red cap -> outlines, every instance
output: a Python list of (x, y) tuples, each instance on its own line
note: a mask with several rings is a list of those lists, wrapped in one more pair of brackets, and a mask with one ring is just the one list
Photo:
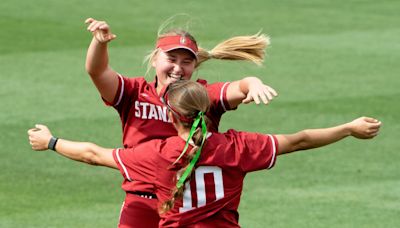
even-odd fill
[(172, 36), (167, 36), (159, 38), (157, 42), (156, 47), (161, 49), (165, 52), (166, 52), (177, 49), (185, 49), (189, 51), (197, 57), (198, 49), (197, 44), (190, 39), (189, 37), (178, 35), (174, 35)]

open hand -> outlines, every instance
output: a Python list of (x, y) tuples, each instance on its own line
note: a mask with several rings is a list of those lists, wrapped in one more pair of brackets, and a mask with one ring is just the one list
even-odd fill
[(260, 102), (267, 104), (275, 97), (278, 95), (276, 91), (271, 87), (262, 83), (262, 82), (258, 80), (254, 80), (249, 86), (249, 90), (246, 97), (242, 102), (243, 103), (249, 103), (253, 101), (257, 104), (260, 104)]

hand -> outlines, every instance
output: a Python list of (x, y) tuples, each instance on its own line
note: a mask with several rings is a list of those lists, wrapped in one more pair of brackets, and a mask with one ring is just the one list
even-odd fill
[(246, 97), (242, 102), (243, 103), (249, 103), (253, 101), (257, 104), (260, 104), (260, 99), (264, 104), (268, 104), (272, 99), (278, 95), (276, 91), (271, 87), (262, 83), (261, 80), (254, 78), (249, 83), (249, 90)]
[(109, 25), (104, 21), (98, 21), (92, 18), (89, 18), (85, 20), (85, 23), (88, 25), (87, 30), (91, 32), (98, 42), (102, 43), (106, 43), (116, 38), (116, 35), (112, 34)]
[(381, 122), (373, 118), (367, 117), (361, 117), (357, 119), (356, 119), (349, 123), (350, 127), (351, 135), (354, 137), (361, 139), (369, 139), (374, 137), (378, 134), (381, 124)]
[(34, 126), (36, 127), (29, 130), (28, 131), (29, 138), (30, 144), (33, 150), (39, 151), (46, 150), (48, 149), (48, 145), (52, 135), (49, 129), (44, 125), (37, 124)]

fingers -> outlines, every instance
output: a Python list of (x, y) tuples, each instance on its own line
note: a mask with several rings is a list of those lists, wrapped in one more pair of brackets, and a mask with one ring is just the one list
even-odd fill
[(377, 123), (380, 122), (376, 119), (369, 117), (362, 117), (363, 120), (370, 123)]
[(36, 131), (37, 130), (41, 130), (48, 129), (46, 125), (39, 124), (35, 124)]
[(28, 132), (29, 138), (28, 136), (29, 143), (32, 149), (38, 151), (46, 150), (47, 148), (47, 144), (48, 144), (43, 136), (43, 133), (47, 134), (45, 133), (47, 132), (43, 129), (46, 128), (47, 130), (47, 127), (43, 125), (34, 125), (41, 127), (41, 129), (37, 128), (32, 128), (28, 130)]
[(368, 131), (378, 131), (382, 123), (378, 120), (370, 117), (362, 117), (362, 119), (366, 122), (367, 122)]
[(48, 129), (46, 125), (39, 124), (35, 124), (35, 127), (28, 130), (27, 132), (29, 136), (29, 140), (33, 141), (35, 136), (35, 138), (42, 137), (44, 135), (51, 134), (50, 130)]
[(27, 131), (28, 135), (30, 135), (37, 130), (35, 129), (37, 128), (34, 128), (30, 129)]
[(368, 129), (368, 133), (370, 137), (371, 135), (371, 139), (372, 138), (378, 135), (380, 128), (381, 122), (376, 122), (378, 123), (370, 124), (370, 125)]
[(369, 127), (369, 129), (375, 130), (380, 128), (381, 124), (381, 122), (377, 122), (379, 123), (370, 124)]
[(248, 103), (252, 101), (253, 101), (257, 104), (260, 104), (260, 99), (258, 94), (255, 94), (251, 92), (249, 92), (249, 94), (247, 96), (245, 100), (249, 101), (248, 102)]
[(88, 18), (85, 20), (85, 24), (89, 24), (93, 22), (95, 20), (92, 18)]
[(101, 43), (105, 43), (110, 41), (116, 38), (116, 35), (115, 35), (111, 33), (109, 25), (104, 21), (98, 21), (92, 18), (87, 18), (89, 19), (86, 19), (85, 23), (88, 24), (87, 30), (91, 32), (96, 39)]
[(91, 32), (93, 32), (97, 30), (103, 30), (107, 32), (109, 29), (108, 23), (107, 25), (105, 21), (94, 21), (90, 23), (87, 29), (88, 30)]
[(260, 105), (260, 99), (262, 96), (263, 95), (258, 95), (256, 94), (252, 96), (253, 101), (258, 105), (259, 103)]
[(273, 99), (272, 95), (270, 94), (268, 90), (263, 90), (261, 94), (259, 95), (261, 99), (264, 104), (268, 104), (269, 101)]
[(105, 30), (103, 31), (108, 32), (109, 30), (109, 25), (104, 21), (98, 21), (91, 18), (90, 18), (85, 21), (88, 25), (87, 30), (90, 30), (88, 31), (93, 32), (97, 30)]
[(261, 86), (263, 87), (257, 89), (253, 89), (253, 91), (249, 91), (249, 92), (245, 100), (243, 100), (243, 103), (248, 103), (252, 101), (253, 101), (257, 104), (260, 104), (261, 102), (265, 104), (267, 104), (272, 100), (278, 95), (276, 91), (272, 88), (266, 85)]
[(375, 126), (370, 125), (365, 131), (365, 133), (364, 133), (366, 137), (371, 138), (376, 137), (374, 136), (378, 135), (380, 127), (381, 126), (377, 126), (373, 125)]
[(271, 92), (265, 89), (263, 92), (264, 97), (268, 100), (269, 100), (269, 101), (273, 99), (274, 96), (273, 95)]
[(379, 133), (380, 128), (382, 123), (378, 120), (370, 117), (360, 117), (351, 122), (352, 128), (352, 136), (353, 136), (360, 139), (370, 139), (376, 137)]
[(116, 38), (116, 35), (112, 34), (108, 34), (104, 35), (104, 41), (107, 42), (108, 42)]
[(374, 131), (376, 132), (372, 132), (367, 134), (362, 138), (365, 139), (371, 139), (377, 136), (379, 132), (378, 131)]
[(35, 150), (37, 150), (38, 146), (37, 147), (37, 143), (33, 136), (29, 136), (29, 144), (30, 144), (32, 149)]
[(270, 93), (275, 97), (279, 95), (278, 94), (272, 87), (265, 85), (265, 86)]
[(379, 131), (379, 128), (371, 128), (371, 127), (367, 129), (366, 132), (368, 134), (370, 134), (375, 133)]
[(243, 100), (242, 99), (242, 103), (246, 104), (252, 102), (253, 100), (252, 96), (249, 94), (248, 94), (246, 98)]
[(371, 138), (372, 138), (378, 135), (379, 132), (378, 131), (370, 134)]

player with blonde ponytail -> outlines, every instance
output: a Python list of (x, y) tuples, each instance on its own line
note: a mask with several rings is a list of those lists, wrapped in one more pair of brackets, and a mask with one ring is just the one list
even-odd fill
[[(182, 80), (170, 85), (162, 99), (168, 108), (168, 114), (178, 135), (163, 139), (155, 139), (138, 145), (132, 148), (118, 149), (106, 149), (91, 143), (69, 141), (53, 137), (48, 128), (43, 125), (38, 125), (28, 131), (30, 143), (33, 150), (42, 150), (51, 149), (68, 158), (94, 165), (99, 165), (119, 169), (124, 178), (122, 188), (128, 193), (136, 189), (133, 184), (137, 181), (150, 184), (155, 187), (154, 191), (160, 208), (160, 216), (159, 227), (239, 227), (238, 214), (238, 208), (245, 175), (249, 172), (273, 168), (277, 155), (324, 146), (333, 143), (349, 136), (361, 139), (373, 138), (378, 134), (381, 123), (375, 119), (367, 117), (361, 117), (348, 123), (329, 128), (304, 130), (293, 134), (281, 135), (275, 135), (245, 132), (230, 130), (225, 133), (207, 132), (207, 120), (204, 114), (211, 106), (207, 91), (203, 86), (195, 82)], [(144, 224), (147, 218), (143, 217)]]
[[(265, 55), (265, 50), (270, 44), (270, 38), (264, 34), (258, 33), (253, 35), (245, 36), (238, 36), (230, 38), (218, 44), (212, 49), (209, 51), (201, 47), (198, 47), (196, 66), (196, 68), (206, 61), (211, 59), (228, 60), (238, 60), (249, 61), (254, 63), (258, 65), (262, 65)], [(183, 30), (175, 29), (162, 34), (160, 34), (158, 39), (165, 37), (172, 36), (179, 36), (186, 37), (191, 40), (195, 43), (197, 43), (193, 36), (189, 33)], [(145, 59), (147, 62), (147, 74), (151, 70), (153, 62), (159, 50), (160, 49), (154, 49)]]
[[(260, 33), (254, 35), (233, 37), (222, 42), (209, 51), (200, 47), (194, 37), (187, 31), (180, 29), (167, 30), (166, 28), (173, 18), (166, 21), (159, 29), (154, 50), (146, 57), (147, 63), (146, 76), (154, 69), (155, 73), (153, 81), (149, 82), (143, 77), (126, 77), (118, 73), (109, 65), (108, 48), (109, 42), (116, 38), (106, 22), (89, 18), (85, 21), (88, 25), (87, 29), (92, 33), (93, 37), (87, 52), (86, 63), (86, 69), (92, 80), (106, 104), (115, 108), (121, 119), (123, 131), (123, 148), (130, 148), (147, 141), (154, 139), (163, 139), (177, 134), (167, 115), (167, 109), (160, 99), (164, 94), (166, 87), (170, 84), (179, 80), (190, 80), (193, 74), (203, 62), (212, 59), (248, 61), (260, 65), (264, 59), (265, 50), (269, 44), (269, 38)], [(252, 102), (268, 104), (277, 94), (275, 90), (262, 82), (259, 78), (250, 76), (233, 82), (218, 82), (210, 84), (205, 80), (197, 79), (206, 89), (211, 103), (210, 108), (205, 114), (210, 120), (209, 131), (217, 132), (221, 117), (227, 111), (236, 109), (239, 104)], [(149, 228), (157, 226), (159, 218), (157, 211), (157, 200), (154, 196), (152, 185), (138, 182), (132, 185), (138, 188), (133, 191), (129, 192), (121, 210), (120, 226), (143, 227)], [(143, 224), (143, 217), (147, 217), (148, 223)]]

